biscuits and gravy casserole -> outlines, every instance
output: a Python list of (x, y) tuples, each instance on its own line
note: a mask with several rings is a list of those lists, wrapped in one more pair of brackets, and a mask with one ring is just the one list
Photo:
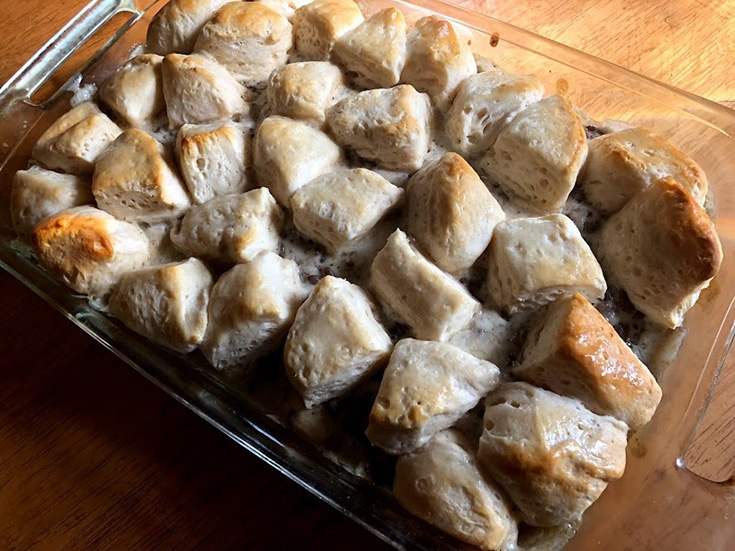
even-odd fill
[(548, 95), (537, 76), (513, 74), (474, 54), (464, 29), (432, 14), (408, 25), (399, 9), (386, 8), (366, 19), (352, 0), (171, 0), (150, 23), (146, 45), (102, 84), (94, 98), (71, 107), (36, 142), (30, 167), (16, 173), (10, 212), (19, 238), (31, 242), (41, 267), (136, 332), (176, 353), (201, 353), (220, 376), (237, 380), (258, 367), (278, 372), (286, 421), (320, 446), (345, 427), (382, 463), (396, 499), (409, 511), (464, 542), (489, 551), (561, 545), (608, 484), (624, 475), (628, 435), (650, 422), (661, 399), (656, 353), (669, 331), (679, 327), (722, 263), (722, 248), (709, 213), (708, 179), (698, 164), (660, 135), (628, 125), (596, 123), (561, 95)]

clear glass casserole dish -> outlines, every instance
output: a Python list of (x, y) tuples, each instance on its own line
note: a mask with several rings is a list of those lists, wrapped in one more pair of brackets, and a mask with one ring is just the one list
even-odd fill
[[(655, 82), (501, 22), (440, 1), (358, 0), (366, 16), (391, 5), (402, 9), (409, 23), (432, 12), (463, 24), (472, 35), (472, 50), (513, 72), (538, 74), (548, 89), (561, 91), (592, 118), (620, 120), (646, 127), (665, 136), (694, 158), (709, 176), (725, 258), (719, 275), (686, 318), (685, 333), (672, 334), (672, 338), (685, 337), (677, 359), (659, 376), (665, 396), (653, 421), (630, 441), (627, 468), (623, 478), (612, 484), (586, 515), (580, 531), (566, 548), (570, 550), (615, 549), (676, 549), (724, 551), (735, 536), (735, 525), (727, 521), (733, 510), (733, 447), (728, 429), (733, 413), (718, 392), (730, 383), (733, 360), (728, 359), (734, 328), (732, 252), (735, 244), (735, 193), (728, 187), (728, 178), (735, 168), (735, 111)], [(90, 307), (84, 297), (74, 296), (68, 288), (44, 274), (27, 247), (16, 241), (7, 206), (13, 173), (27, 165), (32, 147), (39, 135), (68, 108), (71, 93), (63, 90), (40, 106), (30, 103), (30, 96), (78, 45), (116, 12), (131, 12), (131, 18), (100, 53), (90, 61), (75, 89), (102, 82), (144, 39), (149, 20), (165, 2), (161, 0), (147, 6), (133, 0), (101, 0), (86, 7), (0, 90), (0, 197), (0, 264), (87, 332), (175, 398), (280, 471), (399, 549), (458, 549), (461, 545), (403, 510), (386, 490), (335, 463), (281, 420), (252, 389), (249, 381), (224, 381), (196, 353), (185, 357), (167, 352)]]

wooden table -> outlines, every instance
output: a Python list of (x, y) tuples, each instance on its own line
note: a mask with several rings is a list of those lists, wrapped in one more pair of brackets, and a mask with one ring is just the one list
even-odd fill
[[(89, 338), (6, 273), (0, 272), (0, 549), (288, 549), (300, 547), (354, 551), (388, 549), (386, 545), (280, 475), (179, 405)], [(735, 106), (735, 2), (731, 0), (574, 0), (522, 2), (515, 0), (458, 0), (465, 5), (726, 105)], [(0, 81), (4, 81), (83, 4), (85, 0), (0, 0), (3, 55), (0, 59)]]

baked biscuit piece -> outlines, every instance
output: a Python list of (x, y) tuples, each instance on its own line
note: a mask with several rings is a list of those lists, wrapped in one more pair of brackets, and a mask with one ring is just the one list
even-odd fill
[(343, 34), (359, 25), (364, 19), (359, 7), (351, 0), (316, 0), (303, 6), (296, 10), (293, 19), (295, 53), (303, 60), (328, 61), (334, 44)]
[(512, 314), (522, 310), (539, 308), (563, 296), (578, 292), (594, 303), (603, 297), (607, 287), (600, 265), (574, 223), (565, 215), (553, 214), (541, 217), (518, 218), (501, 222), (495, 228), (490, 247), (488, 278), (488, 287), (494, 301), (502, 309)]
[(397, 8), (386, 8), (371, 17), (355, 28), (341, 36), (334, 46), (333, 58), (349, 72), (354, 74), (353, 83), (362, 88), (388, 88), (398, 83), (406, 59), (407, 27), (403, 14)]
[(271, 116), (264, 120), (259, 127), (255, 139), (253, 155), (254, 167), (259, 184), (268, 187), (281, 206), (289, 209), (291, 196), (301, 187), (316, 177), (331, 170), (342, 158), (341, 150), (326, 134), (306, 123), (278, 116)]
[(264, 83), (273, 70), (286, 64), (289, 50), (292, 46), (292, 26), (285, 17), (260, 3), (235, 1), (225, 5), (205, 24), (197, 38), (194, 53), (211, 56), (230, 72), (235, 79), (247, 86), (258, 86)]
[(242, 193), (248, 189), (247, 169), (250, 164), (250, 134), (227, 120), (207, 125), (185, 125), (179, 130), (176, 143), (176, 155), (182, 176), (195, 203), (202, 204), (217, 196)]
[(308, 62), (292, 63), (279, 68), (270, 75), (267, 86), (267, 99), (271, 114), (284, 116), (296, 119), (315, 121), (319, 126), (325, 121), (325, 110), (347, 93), (341, 69), (329, 62), (312, 61)]
[(284, 214), (267, 188), (258, 188), (243, 194), (219, 196), (201, 205), (194, 206), (184, 216), (179, 225), (172, 228), (170, 235), (172, 243), (176, 248), (189, 255), (216, 259), (225, 262), (238, 263), (252, 260), (260, 252), (266, 250), (275, 250), (279, 242), (279, 232), (284, 222)]
[(419, 91), (428, 93), (439, 109), (447, 110), (461, 82), (477, 72), (476, 62), (467, 42), (460, 37), (450, 22), (437, 16), (433, 15), (418, 20), (408, 35), (408, 51), (405, 65), (402, 72), (401, 81), (412, 85)]
[(143, 130), (137, 129), (129, 129), (124, 132), (98, 157), (92, 181), (92, 191), (99, 207), (122, 220), (149, 222), (156, 222), (176, 218), (185, 212), (191, 205), (191, 201), (173, 165), (173, 161), (165, 151), (163, 146)]
[(296, 10), (312, 2), (314, 0), (255, 0), (255, 2), (259, 3), (284, 16), (290, 22), (292, 21)]
[(457, 430), (446, 430), (436, 435), (426, 446), (412, 454), (400, 457), (397, 462), (393, 490), (394, 495), (401, 505), (412, 513), (440, 529), (463, 541), (486, 551), (508, 550), (514, 549), (518, 531), (517, 523), (511, 510), (511, 505), (497, 484), (482, 472), (469, 442)]
[(143, 127), (154, 117), (163, 111), (165, 104), (161, 71), (162, 56), (153, 54), (143, 54), (130, 59), (102, 84), (100, 91), (100, 99), (121, 118), (129, 125), (135, 127)]
[(410, 339), (403, 339), (395, 345), (370, 414), (369, 424), (366, 434), (373, 444), (392, 454), (411, 453), (429, 441), (434, 434), (453, 425), (459, 418), (472, 408), (490, 391), (498, 385), (500, 374), (499, 370), (494, 364), (477, 358), (451, 344)]
[(620, 478), (625, 469), (628, 426), (613, 417), (597, 415), (589, 411), (577, 400), (563, 397), (525, 383), (515, 382), (503, 385), (488, 396), (478, 457), (480, 464), (503, 488), (520, 511), (522, 520), (533, 526), (550, 527), (577, 520), (602, 493), (610, 481)]
[(32, 157), (50, 169), (75, 174), (90, 174), (94, 169), (94, 163), (100, 153), (114, 140), (119, 136), (122, 130), (105, 115), (99, 109), (94, 103), (86, 102), (76, 106), (56, 120), (41, 136), (33, 148)]
[(213, 281), (213, 276), (207, 267), (198, 259), (190, 258), (184, 261), (140, 269), (123, 274), (112, 293), (109, 306), (110, 312), (131, 329), (160, 345), (178, 352), (185, 353), (193, 351), (203, 339), (207, 326), (207, 305)]
[(375, 306), (361, 288), (345, 280), (326, 275), (315, 287), (304, 304), (299, 308), (294, 322), (289, 332), (284, 351), (284, 361), (288, 378), (303, 398), (307, 409), (344, 394), (381, 368), (387, 360), (392, 346), (391, 339), (377, 319)]
[(586, 136), (582, 120), (567, 99), (559, 96), (551, 96), (532, 105), (516, 116), (513, 120), (498, 136), (493, 146), (483, 157), (480, 163), (481, 168), (517, 201), (524, 206), (538, 213), (558, 211), (564, 204), (574, 185), (587, 156), (588, 149)]
[(342, 100), (327, 110), (327, 122), (332, 134), (340, 145), (352, 149), (361, 157), (374, 161), (383, 168), (402, 171), (414, 171), (421, 167), (429, 146), (431, 130), (430, 126), (431, 106), (428, 95), (417, 92), (411, 85), (402, 85), (387, 89), (367, 90)]
[(495, 225), (506, 217), (503, 210), (476, 173), (462, 157), (455, 153), (447, 153), (438, 160), (423, 167), (409, 180), (407, 188), (407, 231), (428, 255), (441, 269), (457, 275), (470, 268), (487, 247), (490, 242)]
[(463, 285), (433, 264), (411, 245), (405, 233), (398, 229), (389, 238), (385, 246), (376, 256), (371, 267), (371, 283), (376, 294), (384, 305), (411, 328), (413, 336), (419, 339), (436, 340), (445, 340), (454, 333), (464, 328), (481, 308), (480, 303), (472, 297)]
[(332, 254), (336, 254), (340, 249), (368, 233), (378, 221), (401, 202), (405, 192), (375, 172), (362, 168), (354, 169), (333, 171), (316, 178), (300, 189), (291, 198), (291, 206), (295, 227), (303, 234), (326, 247)]
[(590, 141), (588, 160), (580, 181), (587, 200), (595, 207), (606, 214), (617, 212), (633, 195), (649, 186), (653, 181), (666, 177), (671, 177), (689, 191), (699, 205), (703, 205), (708, 189), (708, 183), (705, 173), (697, 163), (662, 137), (642, 128), (635, 128), (607, 134)]
[(162, 63), (162, 73), (164, 85), (164, 92), (170, 129), (176, 129), (186, 123), (201, 124), (225, 118), (240, 117), (249, 113), (249, 105), (245, 99), (248, 91), (232, 77), (226, 69), (213, 60), (202, 56), (172, 54), (166, 56)]
[(634, 430), (651, 420), (662, 396), (660, 387), (646, 366), (640, 361), (607, 321), (581, 294), (556, 300), (537, 322), (526, 339), (521, 364), (514, 369), (515, 376), (559, 394), (579, 399), (589, 410), (601, 415), (610, 415), (624, 422)]
[(447, 132), (453, 148), (464, 156), (471, 156), (485, 152), (493, 145), (501, 131), (520, 113), (530, 105), (542, 99), (544, 88), (539, 79), (531, 75), (517, 75), (497, 69), (470, 76), (460, 84), (455, 98), (447, 114), (446, 123)]
[(623, 288), (636, 308), (654, 321), (671, 328), (680, 327), (686, 313), (696, 302), (702, 290), (707, 287), (719, 270), (723, 255), (721, 244), (713, 223), (687, 190), (672, 179), (668, 178), (653, 183), (632, 197), (625, 206), (605, 223), (601, 232), (599, 250), (600, 258), (611, 280)]
[(209, 322), (205, 337), (200, 347), (207, 359), (215, 368), (222, 369), (246, 365), (276, 347), (284, 339), (298, 308), (306, 297), (306, 289), (300, 280), (298, 266), (291, 260), (282, 258), (268, 250), (258, 254), (252, 261), (237, 265), (222, 275), (213, 287), (208, 306)]
[(118, 220), (108, 213), (91, 206), (80, 206), (63, 211), (45, 218), (35, 228), (32, 235), (33, 246), (40, 264), (53, 277), (60, 280), (78, 293), (102, 296), (115, 284), (122, 273), (139, 268), (146, 264), (150, 257), (149, 241), (138, 226)]
[(154, 17), (148, 28), (146, 43), (148, 51), (164, 56), (173, 53), (188, 54), (193, 51), (198, 34), (206, 22), (215, 15), (217, 11), (231, 0), (170, 0)]
[(78, 176), (59, 173), (45, 169), (39, 166), (33, 166), (28, 169), (16, 172), (14, 179), (10, 200), (10, 212), (15, 231), (22, 237), (27, 237), (38, 223), (45, 217), (70, 208), (95, 203), (89, 181)]

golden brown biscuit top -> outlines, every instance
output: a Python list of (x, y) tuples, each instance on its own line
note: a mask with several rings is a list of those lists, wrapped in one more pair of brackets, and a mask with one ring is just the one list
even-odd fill
[(636, 169), (641, 172), (648, 172), (652, 174), (658, 174), (662, 177), (672, 177), (693, 195), (698, 204), (702, 204), (708, 190), (708, 183), (706, 175), (700, 166), (686, 154), (672, 145), (667, 139), (640, 127), (630, 129), (603, 135), (590, 142), (590, 150), (603, 152), (615, 158), (620, 162)]
[(68, 272), (90, 260), (97, 261), (104, 261), (114, 259), (115, 251), (110, 236), (107, 221), (102, 217), (85, 215), (83, 211), (74, 209), (45, 218), (33, 231), (33, 242), (35, 250), (40, 254), (62, 248), (60, 242), (66, 243), (65, 255), (55, 257), (55, 266), (63, 272)]
[(665, 262), (678, 257), (679, 276), (697, 282), (708, 280), (717, 274), (722, 262), (723, 254), (720, 240), (713, 223), (703, 208), (699, 206), (690, 193), (671, 177), (658, 181), (632, 198), (629, 203), (633, 207), (639, 204), (647, 205), (639, 215), (648, 218), (650, 222), (647, 237), (650, 243), (650, 251)]
[(428, 49), (432, 58), (436, 61), (450, 63), (461, 54), (460, 40), (453, 26), (446, 20), (437, 16), (433, 15), (421, 19), (415, 23), (414, 30), (418, 38), (426, 42)]
[[(432, 228), (436, 229), (443, 228), (448, 231), (456, 226), (463, 224), (465, 217), (469, 216), (465, 204), (468, 194), (483, 193), (487, 190), (485, 185), (471, 166), (457, 153), (451, 152), (444, 155), (433, 164), (431, 178), (435, 180), (437, 184), (433, 188), (432, 206), (434, 213)], [(409, 181), (407, 188), (409, 197), (414, 187), (424, 185), (421, 178), (426, 176), (425, 169), (430, 168), (425, 165), (422, 170), (416, 173)]]
[(260, 3), (254, 2), (232, 2), (224, 5), (210, 21), (206, 24), (204, 29), (218, 27), (222, 34), (255, 37), (267, 40), (276, 35), (286, 32), (290, 32), (291, 26), (285, 17)]
[(233, 141), (237, 138), (238, 129), (230, 124), (224, 124), (216, 128), (212, 128), (199, 132), (194, 131), (193, 133), (182, 134), (178, 145), (182, 153), (193, 157), (199, 154), (200, 150), (224, 140), (229, 141)]
[(133, 181), (146, 188), (155, 189), (159, 187), (165, 176), (164, 171), (163, 146), (143, 130), (133, 128), (125, 131), (99, 156), (95, 170), (92, 187), (95, 194), (108, 185), (113, 185), (121, 180)]
[[(329, 109), (327, 118), (332, 128), (352, 125), (369, 128), (373, 126), (379, 127), (382, 138), (388, 141), (397, 147), (411, 141), (420, 130), (420, 123), (412, 114), (416, 112), (418, 106), (423, 100), (424, 95), (418, 92), (413, 86), (405, 84), (388, 89), (378, 89), (368, 90), (342, 100)], [(387, 116), (378, 119), (371, 119), (369, 114), (372, 110), (379, 111)]]
[(650, 381), (643, 377), (643, 370), (647, 369), (626, 345), (612, 327), (597, 309), (593, 307), (587, 299), (578, 292), (568, 299), (569, 305), (560, 330), (560, 340), (558, 344), (558, 354), (563, 357), (582, 364), (588, 373), (614, 387), (617, 392), (630, 396), (637, 395), (649, 386)]
[(296, 19), (309, 15), (319, 18), (332, 31), (343, 28), (345, 25), (350, 26), (363, 19), (362, 13), (357, 5), (351, 0), (317, 0), (296, 10)]
[(509, 127), (514, 129), (514, 134), (519, 138), (530, 143), (536, 141), (541, 137), (543, 141), (541, 147), (544, 155), (554, 168), (564, 174), (570, 174), (579, 168), (580, 158), (587, 154), (587, 139), (581, 119), (567, 98), (556, 95), (544, 99), (521, 112)]
[(76, 125), (90, 117), (101, 113), (98, 107), (92, 102), (85, 102), (75, 107), (63, 115), (52, 124), (42, 135), (38, 140), (38, 144), (47, 142), (57, 137)]

